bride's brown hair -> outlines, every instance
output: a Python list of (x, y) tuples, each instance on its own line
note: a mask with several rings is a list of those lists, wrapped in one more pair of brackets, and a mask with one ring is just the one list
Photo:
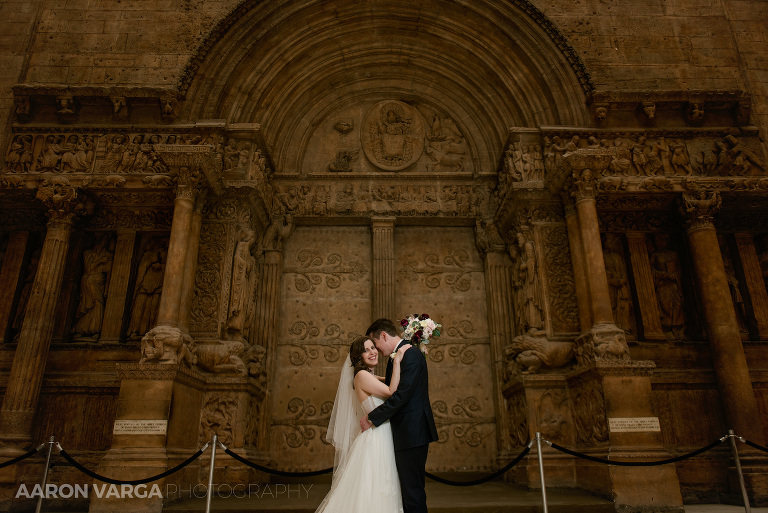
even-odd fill
[(353, 367), (355, 376), (362, 370), (368, 371), (368, 367), (365, 363), (362, 356), (365, 351), (365, 342), (371, 340), (369, 337), (363, 336), (358, 336), (352, 343), (350, 347), (349, 353), (351, 364)]

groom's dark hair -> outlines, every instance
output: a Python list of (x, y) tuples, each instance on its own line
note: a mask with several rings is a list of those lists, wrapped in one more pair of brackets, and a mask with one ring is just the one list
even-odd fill
[(379, 336), (383, 332), (385, 332), (391, 336), (398, 336), (397, 328), (394, 322), (389, 319), (381, 318), (374, 321), (368, 329), (367, 328), (366, 334), (368, 337), (375, 338)]

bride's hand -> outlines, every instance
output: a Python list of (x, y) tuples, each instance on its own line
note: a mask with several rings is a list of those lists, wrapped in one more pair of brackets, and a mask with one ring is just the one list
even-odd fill
[(404, 353), (413, 346), (409, 345), (411, 344), (405, 344), (399, 349), (398, 350), (394, 360), (394, 363), (399, 363), (402, 361)]

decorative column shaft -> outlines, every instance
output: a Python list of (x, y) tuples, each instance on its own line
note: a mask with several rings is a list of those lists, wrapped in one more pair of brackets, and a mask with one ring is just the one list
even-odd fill
[(626, 233), (629, 248), (631, 265), (639, 301), (639, 306), (644, 339), (649, 340), (665, 340), (665, 335), (662, 329), (659, 310), (645, 237), (644, 233)]
[(7, 388), (0, 411), (0, 439), (17, 450), (31, 441), (32, 422), (37, 406), (55, 320), (54, 314), (63, 278), (73, 223), (76, 215), (80, 213), (87, 213), (92, 206), (79, 197), (75, 188), (60, 182), (54, 184), (46, 180), (37, 193), (37, 198), (49, 207), (49, 221), (37, 271), (34, 279), (10, 373)]
[(201, 195), (196, 201), (194, 209), (192, 213), (188, 236), (188, 242), (181, 294), (181, 301), (178, 324), (180, 329), (187, 334), (188, 332), (194, 293), (195, 276), (196, 274), (200, 241), (200, 236), (202, 224), (202, 211), (204, 204), (204, 199)]
[(2, 342), (12, 321), (11, 314), (15, 293), (18, 287), (19, 281), (22, 271), (27, 244), (29, 237), (29, 232), (25, 231), (18, 231), (12, 233), (9, 238), (0, 274), (0, 290), (5, 291), (0, 296), (0, 342)]
[(692, 194), (683, 194), (683, 209), (689, 221), (687, 233), (693, 265), (701, 296), (708, 335), (712, 349), (713, 364), (726, 417), (727, 427), (732, 429), (738, 434), (758, 444), (764, 444), (763, 426), (752, 384), (737, 321), (722, 257), (712, 217), (722, 204), (719, 192), (700, 192)]
[(108, 341), (117, 342), (121, 335), (127, 297), (131, 263), (133, 258), (136, 234), (136, 230), (118, 230), (111, 275), (108, 290), (100, 341), (104, 342)]
[(574, 275), (574, 283), (579, 316), (579, 320), (580, 330), (583, 332), (591, 328), (592, 322), (590, 299), (589, 283), (585, 266), (583, 247), (577, 214), (574, 206), (567, 198), (564, 202), (565, 206), (565, 218)]
[(394, 320), (395, 316), (395, 265), (394, 242), (394, 218), (373, 218), (372, 223), (372, 229), (373, 233), (372, 248), (373, 259), (372, 264), (372, 319), (383, 318)]
[(755, 318), (759, 337), (762, 340), (768, 340), (768, 298), (760, 264), (755, 248), (752, 234), (736, 234), (735, 237), (746, 283), (747, 288), (749, 292), (753, 314)]
[(177, 190), (177, 195), (174, 205), (174, 209), (161, 297), (158, 314), (158, 325), (169, 326), (178, 326), (185, 269), (186, 265), (190, 230), (194, 205), (194, 189), (188, 185), (180, 185)]
[(491, 357), (494, 388), (494, 400), (498, 422), (497, 427), (497, 447), (504, 452), (510, 450), (509, 422), (507, 416), (505, 400), (501, 388), (504, 378), (504, 349), (511, 343), (515, 330), (512, 283), (513, 275), (513, 267), (508, 255), (503, 252), (503, 245), (501, 251), (489, 251), (485, 256), (485, 275)]

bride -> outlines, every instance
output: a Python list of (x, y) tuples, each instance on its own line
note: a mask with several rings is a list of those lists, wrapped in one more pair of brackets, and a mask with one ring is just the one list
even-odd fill
[(353, 341), (343, 367), (326, 438), (336, 449), (332, 487), (315, 513), (403, 513), (402, 501), (395, 461), (392, 432), (388, 421), (376, 428), (371, 428), (361, 433), (359, 419), (381, 404), (396, 391), (400, 380), (400, 365), (404, 352), (410, 348), (409, 344), (404, 345), (394, 357), (392, 375), (389, 386), (385, 385), (382, 378), (374, 375), (373, 370), (377, 363), (379, 353), (370, 338), (359, 337)]

